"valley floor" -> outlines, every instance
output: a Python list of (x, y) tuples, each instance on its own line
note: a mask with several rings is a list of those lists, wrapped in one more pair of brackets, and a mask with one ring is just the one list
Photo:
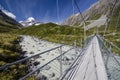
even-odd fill
[[(62, 44), (58, 44), (50, 42), (45, 41), (31, 36), (23, 36), (22, 34), (23, 39), (21, 43), (20, 42), (21, 48), (24, 50), (22, 51), (26, 51), (25, 55), (24, 56), (28, 57), (42, 52), (56, 47), (61, 45)], [(32, 70), (32, 71), (44, 65), (61, 54), (60, 52), (60, 48), (59, 48), (57, 49), (56, 49), (46, 53), (40, 55), (35, 58), (31, 58), (31, 63), (35, 63), (35, 62), (39, 63), (39, 64), (35, 66), (35, 65), (30, 66), (29, 71)], [(50, 80), (59, 78), (60, 76), (60, 61), (61, 60), (57, 59), (55, 60), (45, 67), (41, 72), (42, 73), (36, 74), (38, 75), (36, 76), (40, 77), (40, 74), (44, 75), (45, 76), (50, 79)], [(63, 64), (62, 62), (63, 66), (63, 71), (65, 71), (68, 67), (69, 69), (70, 64), (74, 61), (78, 54), (75, 51), (75, 49), (73, 49), (64, 55), (63, 56), (62, 60), (64, 60)], [(70, 46), (66, 45), (62, 47), (62, 53), (73, 47), (74, 46)], [(54, 74), (55, 74), (55, 76), (50, 76)], [(80, 51), (80, 48), (79, 49)]]

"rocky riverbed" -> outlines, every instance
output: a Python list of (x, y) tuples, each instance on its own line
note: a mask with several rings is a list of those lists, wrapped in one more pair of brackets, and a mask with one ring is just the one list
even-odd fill
[[(61, 73), (61, 64), (62, 66), (62, 72), (65, 72), (73, 62), (77, 56), (78, 54), (79, 53), (74, 50), (76, 49), (73, 49), (71, 50), (64, 55), (63, 54), (62, 58), (60, 57), (56, 59), (44, 67), (41, 71), (37, 71), (35, 75), (36, 75), (37, 78), (41, 79), (45, 78), (51, 80), (56, 80), (60, 77)], [(56, 47), (61, 45), (62, 44), (58, 44), (50, 42), (45, 41), (41, 39), (36, 38), (31, 36), (22, 36), (24, 35), (21, 36), (23, 39), (20, 44), (20, 45), (22, 49), (22, 50), (26, 52), (24, 55), (25, 57), (29, 57), (31, 56), (42, 52)], [(68, 50), (74, 46), (72, 46), (66, 45), (62, 47), (60, 51), (60, 48), (53, 50), (49, 52), (45, 53), (33, 58), (31, 58), (29, 63), (27, 64), (30, 64), (29, 68), (29, 72), (34, 70), (44, 65), (58, 56), (62, 53)], [(78, 51), (82, 49), (78, 48), (77, 48)]]

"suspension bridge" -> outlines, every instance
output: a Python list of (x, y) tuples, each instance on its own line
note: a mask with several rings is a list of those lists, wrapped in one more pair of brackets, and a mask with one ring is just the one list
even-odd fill
[[(4, 65), (0, 67), (1, 72), (2, 71), (7, 71), (10, 66), (15, 65), (22, 63), (26, 63), (26, 67), (28, 68), (28, 73), (18, 79), (20, 80), (24, 80), (29, 77), (32, 76), (34, 76), (40, 80), (120, 80), (120, 57), (117, 55), (113, 53), (112, 48), (113, 47), (119, 50), (120, 52), (120, 48), (111, 42), (107, 41), (104, 37), (104, 36), (99, 35), (98, 33), (94, 34), (87, 38), (86, 35), (85, 30), (84, 32), (85, 44), (83, 48), (82, 49), (76, 45), (70, 48), (65, 51), (63, 49), (65, 45), (61, 45), (44, 51), (24, 58), (20, 60), (10, 63)], [(43, 64), (38, 63), (38, 64), (34, 61), (36, 60), (40, 58), (41, 58), (41, 56), (48, 53), (51, 54), (53, 54), (49, 52), (56, 50), (56, 49), (59, 50), (59, 54), (52, 58), (47, 60), (46, 62), (43, 62)], [(71, 53), (72, 59), (69, 59), (65, 57), (69, 55), (70, 55)], [(81, 15), (82, 15), (76, 1), (75, 2), (75, 3)], [(85, 27), (86, 23), (83, 16), (82, 16), (84, 24)], [(105, 28), (104, 35), (105, 35), (107, 25)], [(114, 4), (113, 7), (111, 10), (113, 10), (115, 6)], [(107, 43), (108, 45), (109, 43), (109, 49), (108, 47)], [(73, 50), (74, 50), (74, 52), (70, 52)], [(57, 3), (58, 5), (58, 0)], [(115, 3), (116, 5), (116, 2)], [(58, 9), (58, 6), (57, 7)], [(58, 15), (59, 17), (59, 14)]]
[[(102, 37), (98, 35), (94, 35), (90, 37), (89, 38), (87, 41), (86, 45), (83, 49), (79, 49), (79, 48), (75, 46), (65, 51), (62, 50), (62, 47), (66, 46), (64, 45), (63, 45), (53, 48), (50, 49), (42, 52), (38, 54), (32, 55), (34, 56), (27, 57), (23, 59), (16, 61), (12, 63), (10, 63), (0, 67), (0, 70), (5, 70), (11, 66), (14, 65), (27, 61), (30, 65), (31, 63), (31, 65), (35, 63), (34, 61), (30, 63), (29, 63), (28, 61), (32, 60), (30, 59), (35, 59), (40, 58), (37, 56), (42, 56), (43, 54), (47, 54), (47, 53), (56, 49), (59, 49), (60, 53), (59, 55), (51, 60), (43, 64), (38, 66), (38, 67), (33, 69), (27, 74), (20, 78), (19, 80), (24, 80), (28, 77), (32, 75), (39, 77), (38, 76), (44, 75), (44, 79), (43, 76), (41, 78), (41, 80), (46, 80), (45, 77), (49, 80), (55, 80), (53, 79), (62, 80), (98, 80), (119, 80), (120, 78), (120, 57), (117, 55), (113, 54), (110, 48), (112, 47), (114, 47), (120, 50), (118, 47), (111, 43), (110, 43), (102, 38)], [(76, 53), (76, 57), (71, 61), (71, 60), (64, 59), (66, 55), (67, 55), (71, 54), (69, 52), (73, 49), (74, 49)], [(110, 47), (108, 50), (105, 44), (107, 43), (110, 44)], [(68, 63), (70, 62), (70, 64), (65, 64), (65, 62)], [(50, 76), (51, 74), (51, 78)], [(28, 65), (27, 66), (28, 68)]]

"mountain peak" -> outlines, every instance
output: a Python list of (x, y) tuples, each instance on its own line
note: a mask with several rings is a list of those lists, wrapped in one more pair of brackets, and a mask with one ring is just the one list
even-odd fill
[(19, 23), (20, 23), (25, 27), (31, 26), (34, 25), (40, 25), (42, 23), (36, 20), (32, 17), (30, 17), (28, 18), (27, 19), (23, 21), (19, 21)]
[(36, 20), (32, 17), (29, 17), (26, 21), (31, 22)]

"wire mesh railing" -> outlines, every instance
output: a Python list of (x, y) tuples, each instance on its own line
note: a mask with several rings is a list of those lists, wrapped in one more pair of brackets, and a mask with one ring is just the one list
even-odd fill
[[(29, 56), (20, 60), (10, 63), (7, 64), (0, 67), (1, 72), (4, 72), (11, 73), (11, 67), (13, 67), (15, 69), (13, 66), (18, 67), (22, 64), (24, 64), (24, 66), (23, 66), (25, 70), (20, 70), (20, 72), (16, 74), (23, 73), (25, 74), (22, 75), (18, 77), (22, 77), (18, 80), (23, 80), (29, 77), (35, 76), (33, 77), (41, 79), (47, 78), (51, 78), (49, 80), (52, 78), (54, 79), (54, 78), (56, 79), (60, 77), (62, 74), (63, 76), (63, 72), (65, 72), (70, 66), (77, 57), (78, 56), (78, 52), (75, 50), (77, 50), (76, 48), (78, 47), (73, 46), (69, 46), (69, 48), (63, 45), (59, 45), (61, 46), (58, 46), (54, 48), (38, 53), (34, 54), (36, 55)], [(78, 50), (79, 52), (79, 47)], [(52, 70), (52, 74), (51, 72)]]
[[(108, 79), (113, 80), (119, 80), (120, 78), (119, 74), (120, 76), (120, 57), (112, 52), (112, 47), (116, 47), (119, 51), (119, 48), (115, 45), (110, 42), (109, 42), (103, 38), (102, 39), (99, 35), (99, 41), (102, 46), (101, 47), (102, 54), (106, 69), (108, 77)], [(109, 44), (109, 48), (108, 50), (108, 46)]]

